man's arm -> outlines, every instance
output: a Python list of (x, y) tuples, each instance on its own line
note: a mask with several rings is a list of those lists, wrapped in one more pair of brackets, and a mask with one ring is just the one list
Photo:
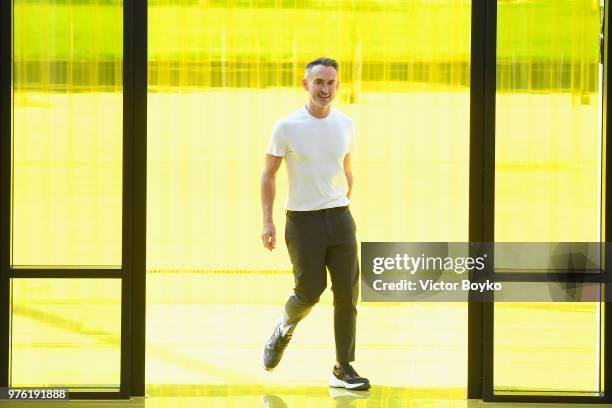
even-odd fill
[(348, 187), (347, 198), (349, 198), (350, 200), (353, 184), (353, 178), (350, 161), (350, 153), (347, 153), (343, 161), (344, 172), (347, 179)]
[(276, 238), (276, 232), (273, 220), (273, 207), (275, 196), (275, 186), (276, 175), (282, 161), (282, 157), (266, 154), (264, 169), (261, 176), (261, 200), (263, 212), (263, 228), (261, 237), (264, 247), (270, 250), (270, 251), (275, 248)]

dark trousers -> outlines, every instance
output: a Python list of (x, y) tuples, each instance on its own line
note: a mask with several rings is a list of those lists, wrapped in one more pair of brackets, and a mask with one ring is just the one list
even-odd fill
[(293, 268), (295, 283), (294, 292), (287, 301), (281, 326), (284, 333), (293, 331), (299, 321), (305, 317), (319, 300), (320, 296), (327, 286), (327, 268), (330, 273), (334, 303), (334, 328), (336, 348), (336, 357), (338, 362), (351, 362), (355, 360), (355, 349), (357, 304), (359, 287), (359, 270), (357, 244), (355, 235), (356, 225), (348, 207), (337, 207), (328, 209), (312, 211), (287, 211), (285, 238)]

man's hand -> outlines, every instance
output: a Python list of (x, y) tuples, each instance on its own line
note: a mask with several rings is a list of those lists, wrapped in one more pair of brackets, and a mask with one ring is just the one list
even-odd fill
[(273, 207), (275, 195), (275, 180), (276, 174), (281, 164), (283, 158), (267, 154), (265, 162), (264, 170), (261, 177), (261, 198), (263, 213), (263, 231), (261, 237), (264, 247), (270, 250), (270, 251), (275, 248), (276, 238), (276, 232), (273, 220)]
[(275, 248), (276, 238), (276, 232), (275, 227), (273, 223), (264, 223), (263, 228), (262, 234), (261, 236), (264, 247), (271, 251)]

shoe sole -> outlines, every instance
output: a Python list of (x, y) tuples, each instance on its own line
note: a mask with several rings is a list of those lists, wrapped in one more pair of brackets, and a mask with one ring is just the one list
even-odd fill
[(339, 401), (350, 399), (364, 399), (370, 397), (370, 392), (364, 390), (360, 391), (358, 389), (357, 391), (339, 388), (333, 387), (329, 387), (328, 392), (329, 396)]
[(330, 377), (329, 384), (331, 387), (338, 388), (343, 388), (351, 390), (367, 390), (370, 388), (370, 384), (366, 382), (367, 383), (359, 383), (351, 384), (339, 379), (332, 374)]

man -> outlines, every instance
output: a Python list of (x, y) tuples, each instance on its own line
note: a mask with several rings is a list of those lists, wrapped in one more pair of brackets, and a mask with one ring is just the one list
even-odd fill
[(355, 232), (356, 226), (348, 207), (353, 181), (350, 163), (350, 153), (353, 149), (354, 128), (352, 118), (330, 108), (339, 86), (337, 61), (329, 58), (320, 58), (307, 64), (302, 86), (308, 93), (308, 104), (278, 121), (274, 127), (267, 151), (265, 166), (261, 180), (261, 193), (263, 212), (263, 231), (261, 236), (264, 247), (272, 251), (276, 244), (276, 230), (272, 218), (275, 193), (275, 177), (284, 157), (289, 179), (289, 190), (287, 202), (285, 238), (293, 268), (295, 283), (294, 292), (286, 303), (284, 313), (265, 346), (263, 356), (264, 369), (271, 370), (278, 364), (298, 322), (306, 316), (319, 299), (327, 284), (327, 268), (330, 274), (334, 299), (334, 326), (337, 361), (330, 377), (330, 385), (355, 390), (366, 390), (370, 388), (370, 382), (357, 374), (350, 364), (355, 358), (355, 344), (359, 270)]

